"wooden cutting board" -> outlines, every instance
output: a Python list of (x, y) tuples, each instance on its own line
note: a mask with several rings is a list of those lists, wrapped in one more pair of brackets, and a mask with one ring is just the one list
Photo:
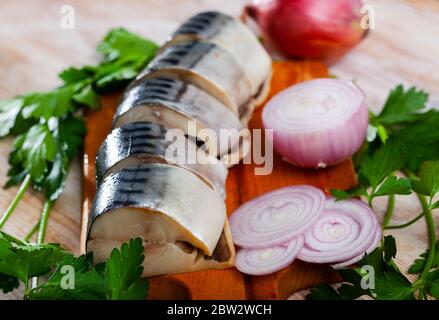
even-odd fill
[[(110, 28), (121, 26), (161, 44), (185, 19), (197, 12), (207, 10), (220, 10), (237, 17), (241, 14), (242, 6), (249, 0), (132, 0), (118, 1), (96, 0), (92, 1), (70, 0), (66, 2), (75, 8), (77, 21), (75, 30), (65, 30), (60, 27), (61, 8), (66, 1), (41, 0), (33, 1), (27, 6), (16, 0), (1, 0), (0, 5), (0, 77), (5, 80), (0, 83), (0, 98), (4, 99), (28, 92), (49, 90), (61, 84), (56, 73), (70, 65), (96, 64), (98, 60), (94, 48)], [(366, 93), (370, 108), (376, 112), (380, 110), (390, 89), (400, 83), (414, 85), (429, 92), (433, 105), (439, 106), (439, 73), (431, 70), (439, 70), (439, 42), (436, 34), (439, 29), (439, 0), (364, 0), (374, 7), (376, 15), (376, 27), (363, 42), (339, 62), (331, 67), (331, 73), (341, 78), (354, 79)], [(82, 172), (80, 159), (75, 159), (71, 166), (64, 193), (54, 207), (48, 224), (47, 241), (60, 243), (73, 252), (79, 255), (79, 244)], [(397, 263), (404, 272), (427, 247), (427, 237), (425, 222), (421, 220), (410, 228), (388, 232), (396, 236), (398, 248)], [(43, 198), (40, 193), (29, 190), (3, 230), (21, 239), (37, 223), (42, 209)], [(397, 206), (391, 224), (401, 224), (413, 218), (422, 210), (415, 196), (397, 196)], [(12, 139), (1, 139), (0, 144), (0, 186), (7, 182), (8, 160)], [(6, 210), (18, 188), (1, 190), (0, 211)], [(386, 206), (385, 197), (374, 202), (375, 211), (379, 219), (384, 214)], [(23, 295), (19, 289), (12, 293), (0, 295), (0, 299), (20, 299)], [(434, 219), (439, 226), (439, 213)]]
[[(285, 299), (291, 294), (297, 291), (322, 282), (330, 282), (335, 280), (335, 275), (329, 266), (310, 264), (297, 261), (286, 268), (269, 276), (247, 276), (232, 268), (224, 270), (210, 270), (181, 274), (155, 277), (151, 279), (150, 299)], [(230, 169), (227, 181), (227, 210), (229, 215), (241, 204), (265, 192), (289, 185), (306, 184), (311, 184), (327, 192), (332, 188), (349, 188), (355, 184), (355, 175), (351, 161), (346, 161), (335, 167), (322, 170), (309, 170), (297, 168), (283, 161), (279, 156), (274, 154), (273, 172), (269, 175), (254, 175), (254, 164), (239, 164)], [(111, 128), (111, 121), (120, 95), (113, 95), (102, 98), (103, 107), (100, 111), (87, 114), (87, 124), (88, 132), (85, 139), (83, 172), (84, 176), (83, 185), (84, 196), (81, 244), (84, 245), (85, 232), (91, 205), (95, 192), (95, 172), (94, 161), (97, 150)], [(275, 62), (273, 66), (274, 71), (271, 86), (270, 97), (289, 86), (299, 82), (315, 78), (328, 76), (327, 66), (314, 62), (306, 61), (304, 62)], [(250, 129), (262, 129), (261, 118), (262, 106), (256, 110), (252, 119), (249, 124)]]

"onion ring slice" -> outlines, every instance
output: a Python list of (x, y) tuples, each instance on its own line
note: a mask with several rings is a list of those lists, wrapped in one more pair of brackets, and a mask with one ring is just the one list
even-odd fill
[(377, 226), (375, 238), (371, 245), (366, 251), (366, 252), (355, 257), (347, 261), (331, 265), (331, 267), (335, 269), (339, 269), (347, 267), (352, 265), (359, 261), (363, 258), (365, 254), (369, 254), (375, 250), (379, 245), (381, 241), (382, 237), (382, 232), (381, 227)]
[(325, 200), (325, 196), (322, 191), (312, 186), (301, 185), (282, 188), (262, 195), (244, 204), (233, 213), (230, 218), (230, 222), (233, 239), (235, 244), (243, 248), (251, 249), (264, 248), (280, 245), (285, 243), (304, 234), (318, 219), (323, 211)]
[(246, 274), (259, 276), (273, 273), (282, 269), (290, 265), (295, 259), (302, 248), (304, 243), (304, 239), (301, 235), (300, 237), (282, 245), (261, 249), (241, 249), (236, 253), (235, 267), (240, 271)]
[[(339, 201), (329, 197), (326, 203), (322, 218), (316, 224), (317, 228), (308, 231), (305, 236), (305, 244), (298, 256), (300, 260), (312, 263), (335, 263), (349, 261), (357, 256), (362, 255), (368, 250), (376, 237), (378, 223), (375, 215), (371, 209), (361, 201), (354, 199)], [(342, 229), (347, 233), (343, 236), (337, 233), (335, 237), (328, 233), (319, 232), (319, 229), (326, 221), (332, 221), (335, 227), (339, 224), (355, 221), (351, 228), (346, 228)], [(354, 226), (358, 224), (358, 229)]]

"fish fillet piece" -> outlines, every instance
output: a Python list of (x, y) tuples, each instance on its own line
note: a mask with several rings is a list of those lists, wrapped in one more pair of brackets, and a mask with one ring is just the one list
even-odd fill
[[(170, 274), (188, 272), (210, 269), (222, 269), (232, 267), (234, 263), (235, 253), (228, 221), (226, 221), (223, 231), (212, 256), (207, 256), (198, 249), (184, 242), (179, 242), (171, 243), (167, 242), (163, 243), (144, 243), (145, 251), (145, 255), (143, 276), (147, 277), (165, 274)], [(124, 241), (100, 239), (89, 240), (88, 245), (89, 251), (94, 251), (94, 259), (99, 262), (104, 262), (114, 248), (119, 248)]]
[(132, 122), (142, 122), (146, 121), (158, 123), (166, 127), (178, 129), (188, 136), (195, 137), (204, 142), (210, 155), (218, 157), (228, 164), (235, 164), (246, 155), (250, 147), (250, 134), (232, 111), (218, 100), (203, 90), (193, 85), (171, 77), (157, 77), (151, 79), (141, 78), (130, 85), (125, 92), (114, 118), (114, 127), (118, 127), (124, 124)]
[(139, 77), (152, 78), (166, 74), (172, 74), (178, 77), (185, 82), (193, 84), (204, 90), (227, 106), (245, 123), (247, 122), (254, 105), (252, 87), (251, 81), (245, 70), (234, 56), (224, 49), (214, 44), (200, 41), (189, 41), (187, 42), (180, 42), (166, 48), (153, 60)]
[(227, 168), (216, 158), (211, 156), (202, 150), (198, 148), (196, 144), (189, 140), (183, 135), (179, 135), (175, 141), (166, 138), (166, 134), (168, 129), (158, 124), (150, 122), (133, 122), (124, 125), (113, 130), (107, 137), (99, 149), (96, 161), (96, 166), (97, 184), (99, 185), (106, 176), (121, 170), (125, 167), (143, 163), (165, 163), (178, 165), (194, 173), (215, 190), (225, 197), (225, 183), (227, 175)]
[(127, 167), (106, 177), (99, 187), (93, 204), (86, 251), (92, 251), (98, 261), (106, 260), (112, 249), (132, 238), (139, 237), (143, 239), (145, 244), (144, 276), (199, 270), (207, 267), (218, 268), (229, 266), (233, 263), (234, 253), (227, 221), (225, 204), (222, 198), (195, 175), (180, 167), (164, 164), (149, 163)]
[(147, 163), (125, 168), (120, 171), (109, 176), (99, 186), (92, 209), (92, 220), (93, 226), (89, 233), (91, 237), (99, 236), (98, 230), (106, 230), (107, 235), (113, 239), (123, 234), (127, 236), (142, 236), (134, 232), (138, 227), (138, 223), (124, 227), (114, 228), (99, 228), (104, 220), (116, 221), (115, 216), (111, 219), (109, 213), (118, 210), (121, 215), (131, 210), (139, 210), (144, 214), (144, 221), (156, 221), (156, 230), (160, 230), (159, 237), (152, 227), (149, 234), (145, 228), (144, 240), (157, 241), (186, 241), (204, 251), (207, 255), (211, 255), (220, 236), (225, 220), (225, 204), (219, 194), (210, 188), (194, 174), (180, 167), (164, 164)]
[(272, 62), (271, 58), (252, 31), (240, 21), (223, 13), (215, 11), (210, 11), (197, 14), (186, 21), (174, 32), (163, 48), (171, 46), (179, 42), (199, 40), (215, 44), (221, 47), (229, 52), (238, 60), (249, 76), (252, 84), (252, 94), (259, 100), (264, 100), (268, 93), (269, 81), (271, 77), (271, 68)]

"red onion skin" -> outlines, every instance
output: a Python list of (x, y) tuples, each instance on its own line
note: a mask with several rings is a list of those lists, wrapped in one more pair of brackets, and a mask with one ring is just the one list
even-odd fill
[[(366, 100), (363, 92), (359, 90), (361, 97), (361, 103), (357, 110), (346, 120), (329, 128), (318, 129), (305, 131), (301, 133), (296, 131), (290, 131), (278, 128), (273, 120), (269, 120), (268, 111), (271, 107), (269, 102), (263, 112), (262, 117), (264, 128), (269, 129), (273, 129), (273, 146), (275, 150), (283, 156), (285, 160), (297, 166), (309, 168), (322, 168), (338, 164), (350, 157), (360, 148), (366, 137), (369, 120)], [(313, 81), (333, 81), (329, 79), (318, 79)]]
[(254, 0), (252, 4), (246, 6), (244, 13), (254, 19), (259, 26), (263, 35), (269, 46), (287, 58), (307, 58), (320, 60), (329, 63), (334, 63), (362, 40), (367, 34), (367, 30), (363, 30), (360, 25), (362, 1), (358, 0)]

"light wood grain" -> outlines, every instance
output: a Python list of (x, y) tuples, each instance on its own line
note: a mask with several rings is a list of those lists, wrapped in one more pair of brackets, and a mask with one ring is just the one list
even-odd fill
[[(59, 84), (56, 74), (68, 65), (78, 65), (97, 62), (98, 57), (94, 50), (95, 45), (111, 27), (122, 26), (161, 43), (178, 24), (197, 11), (212, 9), (221, 10), (234, 15), (239, 15), (244, 0), (122, 0), (117, 1), (99, 0), (88, 1), (84, 0), (59, 1), (53, 0), (1, 0), (0, 6), (0, 99), (31, 91), (48, 90)], [(414, 84), (430, 92), (432, 101), (439, 105), (439, 3), (435, 0), (368, 0), (375, 8), (377, 22), (376, 27), (365, 41), (337, 64), (331, 67), (331, 72), (343, 78), (354, 78), (367, 94), (370, 106), (375, 111), (379, 110), (388, 91), (398, 83)], [(48, 240), (61, 243), (70, 250), (79, 252), (80, 217), (81, 209), (81, 174), (79, 160), (74, 160), (64, 194), (55, 206), (49, 223)], [(4, 230), (21, 237), (35, 224), (42, 208), (41, 195), (29, 191)], [(425, 224), (421, 221), (416, 225), (405, 230), (396, 232), (400, 253), (397, 259), (404, 269), (426, 246)], [(405, 221), (420, 211), (415, 197), (399, 198), (395, 222)], [(76, 29), (63, 31), (60, 26), (60, 7), (67, 3), (73, 5), (76, 11)], [(0, 140), (0, 184), (4, 184), (8, 167), (7, 162), (11, 139)], [(7, 207), (16, 190), (1, 190), (0, 212)], [(378, 214), (382, 213), (386, 202), (379, 201), (375, 204)], [(18, 298), (20, 293), (1, 296), (5, 298)]]

